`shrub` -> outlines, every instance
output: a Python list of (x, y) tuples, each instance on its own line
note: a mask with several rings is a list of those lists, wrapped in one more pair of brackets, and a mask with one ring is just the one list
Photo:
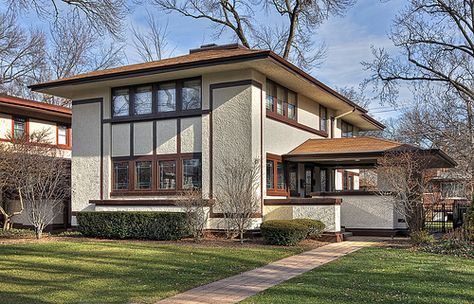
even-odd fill
[(292, 220), (270, 220), (262, 223), (261, 228), (261, 232), (264, 239), (266, 243), (274, 245), (279, 245), (290, 246), (298, 244), (301, 241), (306, 238), (308, 234), (308, 230), (307, 226)]
[(474, 258), (474, 242), (470, 241), (467, 237), (466, 233), (462, 229), (458, 229), (444, 235), (443, 238), (438, 241), (421, 246), (419, 250), (426, 252), (464, 257)]
[(431, 235), (425, 230), (417, 230), (419, 231), (414, 231), (410, 233), (410, 237), (412, 242), (416, 245), (420, 245), (433, 243), (434, 241), (434, 237)]
[(466, 212), (464, 216), (464, 219), (463, 228), (467, 236), (470, 240), (474, 241), (474, 197), (471, 203), (471, 205)]
[(6, 230), (0, 229), (0, 239), (14, 239), (31, 238), (35, 238), (35, 233), (33, 230), (25, 229), (17, 229), (11, 228), (13, 229)]
[(139, 239), (162, 240), (177, 240), (189, 235), (186, 225), (186, 214), (177, 212), (79, 212), (77, 218), (80, 232), (85, 236), (94, 237), (116, 239)]
[(307, 227), (308, 231), (308, 233), (307, 238), (311, 239), (315, 239), (320, 238), (325, 228), (325, 224), (320, 221), (311, 219), (293, 219), (292, 221), (303, 225)]

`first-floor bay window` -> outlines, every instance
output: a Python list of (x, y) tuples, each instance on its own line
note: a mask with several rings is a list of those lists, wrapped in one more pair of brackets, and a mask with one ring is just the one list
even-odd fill
[(201, 160), (197, 158), (193, 159), (187, 159), (183, 160), (183, 188), (186, 189), (200, 189), (201, 187)]
[(129, 166), (128, 162), (114, 162), (113, 171), (114, 180), (113, 189), (116, 190), (125, 190), (129, 188)]
[(286, 196), (287, 194), (285, 174), (285, 169), (284, 165), (280, 156), (275, 155), (271, 154), (267, 154), (266, 169), (266, 173), (267, 195), (281, 195)]
[(135, 164), (135, 189), (141, 189), (139, 190), (147, 189), (151, 189), (152, 187), (152, 162), (150, 161), (137, 161)]
[(164, 160), (158, 162), (159, 176), (159, 189), (176, 189), (176, 161), (174, 160)]
[(127, 157), (117, 157), (112, 159), (112, 195), (116, 196), (125, 195), (173, 195), (177, 194), (179, 190), (188, 189), (200, 189), (202, 184), (202, 174), (201, 155), (198, 153), (185, 153), (181, 154), (173, 154), (149, 156)]

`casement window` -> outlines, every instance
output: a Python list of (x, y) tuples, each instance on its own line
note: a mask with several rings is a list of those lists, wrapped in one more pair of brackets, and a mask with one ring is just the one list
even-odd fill
[(319, 114), (320, 120), (320, 131), (322, 131), (327, 132), (328, 126), (328, 117), (327, 108), (323, 106), (320, 106), (320, 116)]
[(126, 195), (176, 195), (178, 190), (189, 189), (200, 189), (202, 184), (202, 175), (201, 154), (197, 153), (185, 153), (180, 154), (149, 156), (139, 156), (131, 158), (117, 157), (112, 159), (113, 165), (112, 181), (113, 187), (111, 195), (115, 196)]
[(186, 110), (199, 109), (201, 108), (201, 80), (192, 80), (183, 82), (183, 85), (181, 93), (182, 100), (181, 104), (182, 106), (182, 110)]
[(135, 89), (134, 100), (134, 114), (137, 115), (151, 114), (152, 112), (152, 86), (145, 86), (143, 87), (138, 87)]
[(179, 114), (181, 112), (196, 110), (200, 110), (202, 106), (201, 79), (192, 78), (194, 79), (170, 81), (155, 84), (141, 85), (112, 89), (112, 118), (120, 118), (132, 116), (135, 117), (144, 115), (165, 116), (169, 117), (173, 113)]
[(127, 190), (129, 187), (129, 163), (127, 162), (114, 162), (113, 171), (114, 169), (114, 178), (113, 189), (116, 190)]
[(267, 79), (266, 86), (266, 108), (267, 112), (273, 113), (285, 118), (292, 120), (297, 120), (297, 94), (282, 86), (277, 84), (271, 80)]
[(158, 161), (158, 167), (159, 177), (158, 188), (161, 189), (175, 189), (177, 188), (176, 171), (176, 160), (161, 160), (163, 161)]
[(157, 100), (158, 112), (172, 112), (176, 111), (176, 84), (174, 83), (165, 83), (167, 84), (162, 84), (158, 86), (157, 95)]
[(267, 154), (266, 167), (266, 177), (267, 191), (267, 195), (281, 195), (286, 196), (287, 194), (286, 186), (285, 169), (284, 165), (280, 156), (275, 155), (271, 154)]
[(354, 126), (350, 124), (345, 122), (346, 121), (341, 121), (341, 137), (348, 138), (355, 136), (354, 135)]
[(328, 178), (328, 170), (326, 169), (321, 169), (320, 172), (320, 188), (321, 192), (329, 191), (328, 190), (328, 182), (327, 184)]
[(152, 188), (152, 161), (136, 161), (135, 164), (135, 190), (139, 190), (150, 189)]
[(115, 90), (113, 91), (112, 102), (112, 111), (113, 117), (119, 117), (128, 116), (129, 114), (129, 90), (127, 89), (118, 89), (120, 90)]
[(201, 173), (201, 159), (193, 158), (195, 159), (187, 159), (183, 160), (183, 188), (186, 189), (200, 189), (202, 180)]
[(60, 125), (58, 126), (57, 127), (57, 144), (60, 145), (68, 145), (68, 139), (67, 132), (68, 134), (68, 129), (66, 126)]
[(26, 119), (18, 117), (15, 117), (13, 123), (13, 138), (16, 139), (22, 139), (27, 136), (26, 127)]

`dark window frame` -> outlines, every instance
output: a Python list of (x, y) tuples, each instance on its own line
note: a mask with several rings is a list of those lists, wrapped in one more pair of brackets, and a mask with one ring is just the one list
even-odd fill
[[(319, 130), (324, 132), (328, 132), (328, 111), (327, 107), (320, 105), (319, 108), (319, 117), (320, 121), (319, 126)], [(325, 113), (324, 118), (323, 115), (322, 116), (323, 108)]]
[[(349, 138), (354, 137), (355, 134), (354, 125), (350, 124), (343, 120), (341, 120), (341, 137), (344, 138)], [(350, 133), (350, 137), (349, 135)]]
[[(267, 188), (267, 178), (265, 181), (265, 185), (267, 193), (267, 196), (284, 196), (289, 197), (289, 192), (287, 182), (287, 170), (281, 156), (273, 154), (267, 153), (266, 157), (265, 168), (268, 161), (273, 163), (273, 188)], [(283, 181), (284, 189), (278, 188), (278, 166), (280, 163), (283, 167)]]
[[(299, 94), (296, 92), (270, 79), (267, 79), (266, 84), (266, 88), (265, 107), (268, 115), (270, 112), (272, 115), (276, 115), (279, 117), (292, 122), (298, 122), (298, 104)], [(293, 118), (288, 117), (288, 103), (289, 105), (288, 99), (289, 91), (295, 95), (295, 117)], [(284, 92), (283, 107), (283, 114), (278, 114), (278, 87), (282, 88)], [(266, 106), (267, 104), (267, 100), (270, 95), (273, 100), (273, 109), (269, 110)], [(269, 85), (272, 85), (271, 90), (273, 92), (269, 95), (270, 90)]]
[[(113, 169), (116, 162), (129, 162), (129, 185), (128, 189), (114, 189), (115, 183), (115, 173), (112, 169), (112, 183), (111, 196), (124, 196), (147, 195), (177, 195), (181, 190), (187, 190), (183, 188), (183, 160), (196, 159), (200, 159), (201, 169), (201, 188), (202, 186), (202, 153), (182, 153), (178, 154), (162, 154), (142, 156), (126, 157), (112, 157), (112, 167)], [(135, 163), (138, 161), (152, 161), (152, 185), (151, 189), (135, 189)], [(175, 161), (176, 165), (176, 189), (163, 189), (159, 188), (160, 181), (159, 180), (159, 161)]]
[[(110, 108), (111, 110), (111, 119), (115, 121), (126, 120), (133, 118), (158, 118), (175, 117), (195, 113), (201, 113), (203, 108), (203, 91), (202, 76), (195, 77), (169, 80), (151, 83), (144, 83), (135, 85), (123, 86), (111, 88)], [(196, 81), (196, 80), (200, 81), (200, 107), (195, 109), (183, 110), (182, 107), (182, 93), (181, 91), (185, 82)], [(176, 99), (175, 111), (159, 112), (158, 107), (157, 93), (160, 85), (164, 85), (174, 83), (176, 92), (175, 91)], [(152, 112), (148, 114), (135, 114), (135, 90), (138, 88), (148, 86), (152, 86)], [(129, 93), (129, 98), (128, 115), (120, 116), (114, 116), (114, 104), (113, 99), (115, 91), (128, 89)]]
[[(12, 119), (12, 131), (11, 129), (12, 139), (15, 140), (20, 140), (24, 138), (28, 143), (29, 140), (29, 135), (30, 137), (29, 130), (29, 120), (27, 117), (21, 116), (13, 116)], [(23, 134), (22, 138), (17, 138), (15, 135), (15, 128), (16, 122), (20, 121), (20, 119), (23, 123)]]

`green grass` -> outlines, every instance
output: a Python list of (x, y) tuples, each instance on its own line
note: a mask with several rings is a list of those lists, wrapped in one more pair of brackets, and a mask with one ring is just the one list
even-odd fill
[(132, 302), (149, 303), (176, 293), (251, 269), (302, 251), (302, 248), (232, 248), (192, 245), (162, 244), (153, 242), (83, 242), (59, 241), (11, 245), (0, 245), (0, 304), (13, 303), (128, 303)]
[(474, 260), (470, 259), (416, 252), (402, 249), (376, 248), (366, 248), (323, 266), (270, 289), (247, 300), (243, 303), (308, 303), (329, 304), (362, 303), (366, 304), (377, 303), (400, 303), (441, 304), (445, 303), (460, 304), (474, 303)]

